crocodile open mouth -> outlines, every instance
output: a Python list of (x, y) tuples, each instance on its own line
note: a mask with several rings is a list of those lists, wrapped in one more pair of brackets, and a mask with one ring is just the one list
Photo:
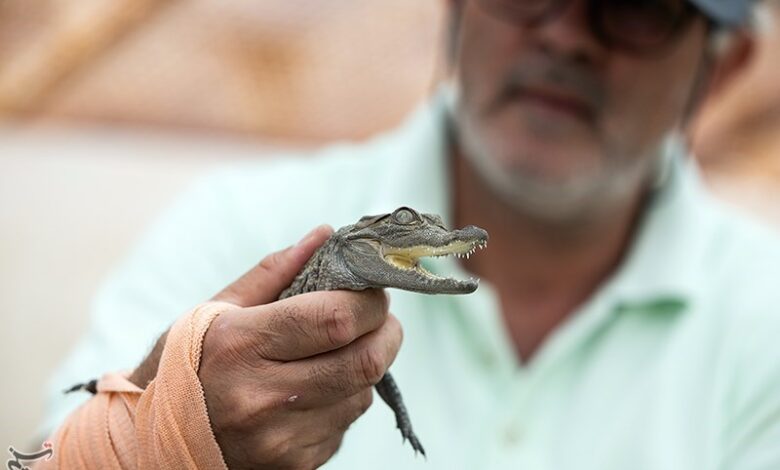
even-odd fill
[(452, 255), (461, 258), (469, 258), (474, 252), (487, 246), (487, 240), (479, 240), (469, 241), (457, 240), (443, 246), (417, 246), (401, 248), (385, 246), (382, 247), (382, 251), (383, 259), (389, 264), (398, 269), (410, 271), (414, 271), (427, 277), (435, 279), (443, 279), (427, 270), (420, 264), (420, 258), (427, 257), (443, 257)]

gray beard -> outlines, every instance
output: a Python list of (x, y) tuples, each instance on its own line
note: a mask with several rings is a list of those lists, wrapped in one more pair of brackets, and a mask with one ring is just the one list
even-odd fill
[(606, 165), (597, 167), (588, 172), (583, 172), (565, 181), (550, 181), (520, 170), (509, 171), (500, 164), (498, 159), (493, 157), (455, 98), (450, 95), (448, 109), (450, 120), (463, 155), (475, 171), (498, 198), (523, 216), (551, 225), (570, 225), (609, 216), (613, 209), (625, 203), (628, 198), (632, 198), (641, 191), (643, 186), (651, 186), (664, 172), (666, 156), (671, 154), (671, 145), (677, 141), (675, 132), (671, 132), (653, 152), (640, 158), (616, 158), (610, 155)]

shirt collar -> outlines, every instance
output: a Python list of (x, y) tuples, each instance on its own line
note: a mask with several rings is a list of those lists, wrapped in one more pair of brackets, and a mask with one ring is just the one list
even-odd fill
[[(712, 202), (708, 203), (694, 160), (687, 156), (679, 142), (673, 140), (666, 149), (653, 195), (646, 207), (632, 244), (622, 265), (586, 304), (555, 332), (534, 361), (536, 369), (545, 370), (544, 364), (552, 364), (616, 315), (625, 313), (674, 314), (688, 310), (707, 276), (706, 260), (712, 234), (717, 231)], [(379, 214), (401, 205), (442, 215), (448, 225), (452, 225), (450, 176), (446, 130), (447, 94), (441, 92), (427, 105), (419, 109), (397, 130), (380, 138), (376, 148), (379, 158), (384, 159), (382, 177), (374, 180), (379, 188), (369, 205)], [(473, 295), (449, 297), (448, 324), (457, 326), (465, 345), (470, 345), (483, 368), (497, 367), (509, 378), (518, 369), (519, 363), (504, 326), (497, 294), (490, 284), (484, 283)], [(435, 273), (464, 278), (468, 276), (452, 257), (425, 260), (426, 268)]]
[(635, 239), (624, 262), (604, 289), (605, 294), (613, 298), (616, 306), (621, 309), (653, 310), (650, 306), (658, 306), (660, 310), (667, 311), (675, 306), (680, 307), (694, 302), (703, 280), (707, 277), (706, 268), (708, 238), (713, 232), (715, 223), (706, 191), (703, 186), (695, 160), (686, 153), (681, 142), (676, 139), (670, 141), (666, 149), (661, 177), (653, 192), (640, 222)]

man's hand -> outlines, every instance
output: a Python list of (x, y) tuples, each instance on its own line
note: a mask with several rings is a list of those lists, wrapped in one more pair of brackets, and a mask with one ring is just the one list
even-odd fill
[(388, 311), (388, 301), (383, 291), (348, 292), (344, 291), (315, 292), (276, 301), (281, 291), (289, 285), (311, 255), (331, 235), (331, 228), (318, 228), (297, 245), (270, 256), (212, 299), (233, 303), (241, 307), (222, 314), (214, 321), (205, 336), (199, 373), (213, 430), (230, 469), (256, 468), (291, 469), (315, 468), (323, 464), (337, 451), (346, 430), (372, 403), (372, 386), (380, 380), (396, 356), (402, 339), (400, 324)]

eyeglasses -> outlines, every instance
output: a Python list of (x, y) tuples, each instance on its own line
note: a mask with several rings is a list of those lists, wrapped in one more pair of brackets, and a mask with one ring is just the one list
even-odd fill
[[(588, 16), (592, 31), (601, 43), (611, 47), (639, 54), (655, 53), (662, 50), (673, 42), (686, 28), (696, 16), (697, 11), (688, 0), (588, 0)], [(537, 26), (552, 19), (570, 5), (570, 0), (476, 0), (479, 5), (487, 12), (498, 18), (528, 27)]]

